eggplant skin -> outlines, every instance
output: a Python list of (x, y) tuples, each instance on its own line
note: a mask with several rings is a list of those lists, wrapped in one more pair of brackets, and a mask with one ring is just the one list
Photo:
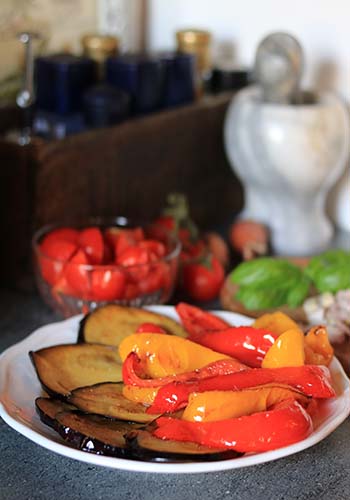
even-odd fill
[(171, 334), (186, 338), (188, 335), (185, 329), (178, 323), (174, 320), (166, 316), (145, 309), (122, 306), (114, 304), (108, 304), (94, 310), (83, 318), (80, 323), (77, 342), (80, 343), (90, 343), (119, 346), (120, 342), (126, 337), (134, 333), (140, 324), (145, 323), (153, 323), (163, 328)]
[(159, 416), (146, 413), (146, 407), (140, 403), (136, 403), (129, 400), (123, 395), (123, 383), (102, 383), (96, 385), (78, 388), (74, 390), (68, 398), (69, 402), (83, 412), (90, 414), (94, 414), (104, 416), (113, 419), (127, 421), (131, 421), (145, 424), (150, 422)]
[(215, 461), (233, 459), (243, 455), (233, 450), (222, 450), (201, 446), (196, 443), (165, 440), (160, 439), (152, 435), (152, 432), (146, 429), (140, 429), (136, 434), (129, 439), (129, 444), (134, 450), (135, 457), (139, 460), (157, 462), (172, 462)]
[(80, 450), (91, 453), (122, 458), (131, 458), (133, 452), (129, 447), (124, 436), (127, 432), (134, 432), (136, 425), (132, 423), (118, 422), (113, 422), (103, 417), (85, 415), (79, 412), (65, 412), (57, 415), (56, 424), (56, 430), (63, 439), (74, 447)]
[(50, 398), (36, 398), (36, 407), (42, 422), (55, 430), (67, 444), (79, 450), (95, 454), (139, 461), (145, 461), (163, 463), (172, 463), (199, 461), (215, 461), (235, 458), (240, 455), (232, 451), (224, 451), (208, 448), (192, 443), (183, 443), (158, 439), (152, 435), (154, 424), (147, 426), (138, 423), (115, 420), (96, 415), (84, 414), (72, 406)]
[(38, 397), (35, 401), (35, 407), (41, 421), (50, 427), (56, 430), (57, 423), (56, 418), (58, 414), (64, 412), (74, 410), (74, 407), (63, 402), (55, 399), (42, 397)]
[(103, 382), (118, 382), (122, 380), (122, 366), (117, 348), (112, 346), (108, 346), (89, 344), (66, 344), (53, 346), (29, 353), (30, 358), (33, 364), (40, 382), (44, 390), (53, 398), (65, 401), (73, 390), (79, 387), (90, 385)]

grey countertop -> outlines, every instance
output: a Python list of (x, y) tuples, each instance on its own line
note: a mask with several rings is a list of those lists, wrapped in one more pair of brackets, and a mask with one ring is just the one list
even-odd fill
[[(53, 453), (33, 443), (9, 427), (0, 418), (0, 499), (40, 500), (45, 499), (87, 499), (174, 500), (209, 500), (213, 499), (266, 500), (316, 499), (348, 500), (350, 496), (350, 422), (348, 418), (329, 438), (311, 448), (286, 458), (258, 466), (216, 473), (178, 475), (124, 472), (89, 465)], [(39, 326), (59, 319), (34, 295), (2, 290), (0, 294), (0, 351), (22, 339)]]

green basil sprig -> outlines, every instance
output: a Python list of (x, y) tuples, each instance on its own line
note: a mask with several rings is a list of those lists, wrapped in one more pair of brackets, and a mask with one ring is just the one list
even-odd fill
[(296, 307), (301, 304), (308, 294), (310, 283), (310, 279), (303, 273), (302, 269), (286, 260), (269, 258), (257, 259), (240, 264), (230, 275), (231, 280), (240, 286), (235, 297), (248, 309), (266, 309), (276, 307), (287, 304), (291, 307)]
[(318, 256), (312, 258), (305, 270), (306, 274), (313, 282), (318, 291), (322, 293), (326, 292), (330, 292), (334, 293), (340, 290), (350, 288), (350, 252), (338, 249), (328, 251)]
[(231, 273), (230, 278), (239, 287), (236, 297), (247, 309), (267, 309), (287, 305), (291, 307), (299, 307), (308, 295), (311, 283), (320, 293), (327, 292), (337, 292), (338, 290), (350, 288), (350, 253), (343, 250), (331, 250), (311, 259), (308, 265), (304, 270), (288, 261), (283, 259), (277, 259), (266, 257), (242, 263)]

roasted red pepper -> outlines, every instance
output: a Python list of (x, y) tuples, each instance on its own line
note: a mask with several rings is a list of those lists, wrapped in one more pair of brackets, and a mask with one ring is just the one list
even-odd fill
[(186, 442), (195, 442), (207, 446), (225, 449), (229, 448), (241, 452), (262, 452), (286, 446), (304, 439), (312, 432), (312, 420), (304, 408), (296, 400), (285, 400), (270, 410), (236, 418), (212, 422), (190, 422), (168, 417), (161, 417), (156, 420), (158, 427), (154, 432), (155, 437)]
[(299, 390), (308, 396), (319, 398), (329, 398), (335, 396), (335, 392), (331, 384), (330, 374), (328, 368), (321, 366), (306, 365), (301, 367), (275, 368), (273, 369), (254, 369), (246, 370), (231, 374), (216, 376), (199, 380), (183, 382), (173, 382), (160, 388), (155, 398), (154, 403), (147, 409), (147, 413), (154, 414), (173, 412), (186, 406), (190, 394), (194, 392), (200, 392), (218, 390), (237, 390), (269, 384), (284, 384)]
[(188, 332), (191, 339), (195, 341), (197, 336), (205, 332), (223, 330), (231, 327), (228, 323), (215, 315), (196, 307), (183, 302), (180, 302), (176, 307), (177, 312), (183, 325)]
[(153, 388), (168, 385), (174, 382), (179, 382), (192, 381), (211, 377), (221, 375), (231, 374), (241, 370), (247, 370), (246, 366), (233, 359), (224, 359), (213, 362), (202, 368), (194, 371), (166, 377), (151, 379), (145, 379), (140, 377), (143, 375), (142, 362), (135, 352), (131, 352), (124, 361), (122, 375), (123, 373), (123, 381), (125, 385), (131, 385), (144, 388), (147, 387)]
[(137, 328), (136, 333), (156, 333), (167, 334), (168, 332), (163, 328), (153, 323), (143, 323)]
[(262, 329), (258, 329), (248, 326), (241, 326), (237, 327), (232, 327), (216, 332), (206, 332), (189, 338), (199, 344), (212, 349), (218, 352), (229, 355), (254, 368), (260, 367), (263, 360), (267, 352), (274, 343), (278, 335)]

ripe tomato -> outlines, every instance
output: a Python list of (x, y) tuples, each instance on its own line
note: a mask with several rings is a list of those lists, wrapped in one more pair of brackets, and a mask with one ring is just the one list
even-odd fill
[(91, 280), (91, 298), (98, 301), (100, 300), (104, 301), (115, 300), (122, 298), (125, 289), (126, 281), (125, 273), (118, 269), (110, 269), (96, 269), (92, 271)]
[(218, 260), (215, 257), (211, 256), (207, 261), (201, 261), (197, 263), (188, 263), (183, 266), (183, 286), (185, 290), (192, 299), (200, 302), (212, 300), (216, 298), (224, 281), (224, 269)]
[(91, 227), (85, 229), (80, 232), (78, 240), (79, 245), (84, 251), (89, 258), (90, 264), (101, 264), (103, 260), (104, 254), (104, 243), (102, 234), (99, 228), (95, 227)]
[(138, 246), (147, 250), (157, 258), (157, 259), (163, 257), (166, 253), (166, 249), (165, 245), (161, 242), (156, 240), (151, 239), (147, 239), (140, 242), (139, 242)]
[(120, 236), (123, 235), (127, 236), (135, 242), (135, 243), (143, 240), (145, 237), (143, 229), (140, 227), (132, 228), (114, 227), (110, 227), (105, 230), (104, 235), (106, 240), (114, 249)]
[(150, 294), (158, 291), (167, 292), (171, 286), (172, 282), (170, 268), (168, 263), (162, 262), (158, 262), (150, 265), (148, 274), (138, 283), (139, 289), (142, 294)]
[(138, 282), (144, 278), (149, 272), (149, 264), (151, 260), (148, 250), (136, 246), (127, 248), (117, 259), (117, 264), (128, 268), (126, 270), (129, 276), (136, 282)]
[(127, 232), (121, 232), (115, 242), (114, 249), (115, 257), (117, 260), (119, 256), (123, 254), (123, 252), (127, 250), (128, 248), (136, 246), (137, 242), (133, 235)]
[(54, 285), (61, 277), (65, 264), (77, 250), (77, 245), (71, 242), (52, 238), (44, 240), (40, 247), (42, 253), (39, 257), (40, 270), (43, 277), (50, 285)]
[(173, 216), (159, 216), (154, 222), (155, 225), (160, 226), (170, 231), (175, 231), (176, 229), (176, 222)]
[(89, 260), (87, 256), (83, 250), (79, 250), (70, 260), (65, 266), (64, 275), (67, 281), (67, 282), (74, 292), (74, 294), (86, 299), (89, 295), (90, 291), (90, 280), (89, 271), (86, 266), (89, 264)]
[(46, 244), (50, 244), (53, 241), (62, 240), (67, 241), (71, 243), (77, 244), (78, 240), (79, 234), (78, 230), (66, 227), (61, 227), (63, 228), (58, 228), (53, 230), (45, 236), (42, 243), (42, 246), (44, 249)]

